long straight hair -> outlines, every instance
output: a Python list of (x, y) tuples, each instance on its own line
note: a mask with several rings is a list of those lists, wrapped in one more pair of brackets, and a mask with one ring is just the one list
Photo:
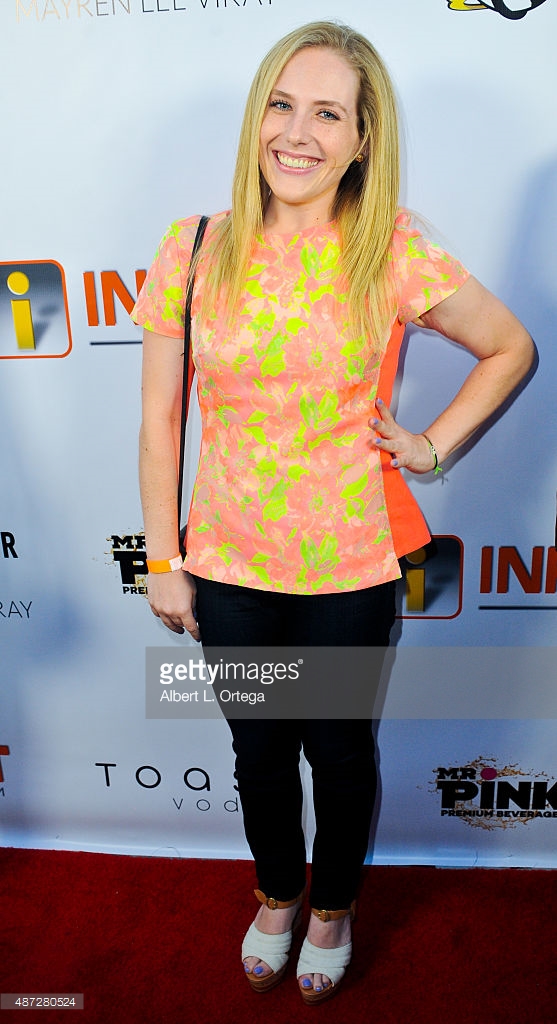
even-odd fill
[(384, 63), (367, 39), (347, 26), (325, 21), (317, 21), (295, 30), (277, 42), (263, 60), (255, 76), (248, 97), (240, 137), (233, 185), (231, 214), (217, 226), (208, 254), (211, 259), (211, 269), (205, 286), (202, 315), (209, 316), (219, 294), (224, 289), (229, 316), (233, 317), (243, 290), (255, 237), (262, 233), (265, 210), (269, 190), (259, 168), (259, 144), (261, 127), (272, 89), (285, 66), (294, 55), (307, 47), (323, 47), (335, 52), (357, 73), (359, 80), (358, 115), (363, 162), (353, 161), (339, 183), (332, 211), (341, 239), (341, 269), (348, 282), (348, 308), (355, 335), (370, 334), (379, 350), (388, 341), (388, 326), (396, 307), (389, 263), (389, 253), (399, 198), (399, 146), (397, 112), (393, 87)]

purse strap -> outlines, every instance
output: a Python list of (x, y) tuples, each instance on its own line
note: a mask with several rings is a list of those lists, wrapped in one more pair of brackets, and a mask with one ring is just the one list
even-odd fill
[(192, 384), (195, 370), (193, 362), (191, 340), (191, 309), (195, 275), (195, 257), (201, 246), (206, 227), (209, 220), (208, 216), (203, 215), (200, 219), (194, 241), (187, 280), (185, 308), (184, 313), (184, 345), (183, 368), (182, 406), (180, 433), (179, 466), (178, 491), (177, 497), (178, 513), (178, 527), (180, 530), (185, 448), (186, 425)]

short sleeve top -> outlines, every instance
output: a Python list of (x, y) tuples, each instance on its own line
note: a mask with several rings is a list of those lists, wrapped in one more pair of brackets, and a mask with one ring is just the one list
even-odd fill
[[(426, 524), (400, 472), (391, 468), (390, 459), (370, 445), (369, 421), (377, 394), (389, 403), (405, 325), (453, 293), (469, 276), (458, 260), (420, 234), (407, 211), (399, 211), (390, 253), (397, 290), (397, 312), (387, 346), (381, 353), (371, 338), (355, 337), (348, 320), (346, 282), (340, 270), (340, 240), (334, 223), (308, 229), (295, 235), (265, 234), (256, 239), (239, 312), (232, 325), (216, 308), (215, 316), (202, 324), (199, 312), (203, 283), (210, 268), (203, 258), (198, 265), (192, 307), (192, 347), (202, 421), (201, 451), (188, 520), (186, 569), (204, 578), (286, 593), (311, 594), (361, 589), (399, 577), (398, 557), (422, 546), (429, 538)], [(182, 337), (186, 280), (198, 217), (175, 222), (164, 235), (132, 315), (135, 322), (166, 337)], [(207, 237), (223, 216), (211, 218)]]

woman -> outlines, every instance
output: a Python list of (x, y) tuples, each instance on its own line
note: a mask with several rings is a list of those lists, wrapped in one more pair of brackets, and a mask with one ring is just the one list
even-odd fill
[[(145, 328), (140, 471), (152, 610), (168, 628), (208, 644), (386, 646), (394, 617), (394, 580), (400, 575), (397, 558), (428, 541), (427, 528), (398, 470), (403, 467), (420, 474), (436, 469), (507, 397), (530, 367), (533, 345), (517, 319), (452, 257), (420, 236), (406, 211), (399, 211), (398, 129), (392, 85), (380, 58), (366, 39), (346, 27), (320, 21), (290, 33), (271, 50), (259, 68), (247, 102), (234, 181), (232, 211), (211, 218), (196, 270), (192, 335), (202, 421), (202, 447), (188, 524), (187, 558), (180, 566), (176, 512), (177, 438), (181, 400), (184, 291), (198, 217), (175, 223), (164, 237), (133, 315)], [(360, 869), (366, 852), (376, 782), (370, 722), (337, 719), (309, 721), (230, 721), (246, 835), (255, 859), (261, 907), (242, 944), (243, 965), (253, 990), (266, 991), (282, 979), (305, 885), (305, 846), (301, 823), (302, 798), (298, 764), (301, 747), (312, 768), (316, 827), (309, 898), (312, 912), (297, 971), (304, 1001), (317, 1002), (334, 993), (351, 956), (350, 924)], [(478, 361), (449, 407), (418, 435), (396, 423), (388, 407), (404, 325), (409, 320), (440, 332), (474, 353)]]

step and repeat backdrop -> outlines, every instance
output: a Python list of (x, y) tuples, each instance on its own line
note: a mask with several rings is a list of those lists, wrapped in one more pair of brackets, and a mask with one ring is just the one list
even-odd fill
[[(398, 87), (403, 141), (403, 203), (423, 214), (435, 235), (527, 324), (540, 352), (538, 372), (500, 416), (437, 476), (409, 480), (435, 537), (432, 544), (403, 561), (397, 624), (377, 708), (381, 790), (369, 856), (374, 862), (556, 866), (557, 832), (556, 658), (557, 554), (555, 549), (557, 461), (555, 400), (557, 296), (557, 133), (555, 128), (557, 1), (334, 0), (4, 0), (0, 14), (3, 91), (3, 184), (0, 200), (0, 840), (4, 845), (178, 856), (246, 857), (227, 725), (222, 719), (148, 718), (145, 705), (146, 648), (166, 646), (177, 664), (197, 652), (187, 640), (170, 635), (150, 613), (145, 594), (145, 549), (137, 481), (141, 335), (128, 316), (160, 237), (171, 219), (227, 208), (239, 129), (248, 87), (261, 57), (278, 37), (309, 20), (340, 17), (368, 36), (383, 55)], [(410, 328), (403, 352), (404, 377), (395, 397), (400, 422), (420, 431), (450, 399), (472, 364), (471, 357), (432, 333)], [(200, 429), (194, 417), (188, 443), (188, 485), (194, 471)]]

